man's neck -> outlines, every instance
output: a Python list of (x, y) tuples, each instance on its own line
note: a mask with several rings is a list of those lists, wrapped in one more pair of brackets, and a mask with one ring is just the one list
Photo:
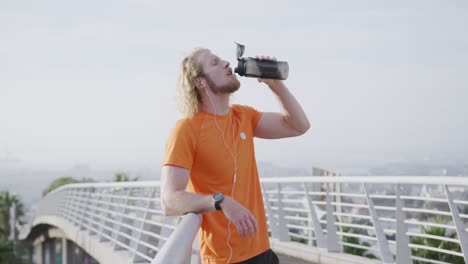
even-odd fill
[(212, 94), (210, 95), (205, 97), (203, 101), (202, 108), (203, 111), (211, 113), (217, 115), (224, 115), (228, 114), (230, 110), (229, 103), (230, 95), (228, 94), (222, 94), (218, 95)]

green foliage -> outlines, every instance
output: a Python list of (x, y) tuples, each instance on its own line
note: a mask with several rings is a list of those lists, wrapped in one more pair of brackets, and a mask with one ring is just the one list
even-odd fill
[(297, 242), (305, 244), (307, 244), (307, 240), (303, 238), (295, 237), (291, 237), (291, 241)]
[[(22, 202), (20, 197), (16, 195), (11, 195), (8, 191), (0, 192), (0, 240), (8, 238), (10, 234), (10, 209), (15, 203), (16, 207), (16, 219), (21, 219), (24, 215), (24, 206)], [(21, 223), (23, 221), (18, 221)]]
[(69, 184), (78, 183), (82, 183), (95, 182), (95, 180), (90, 178), (82, 178), (82, 180), (77, 180), (71, 177), (60, 177), (62, 178), (58, 178), (51, 182), (47, 188), (43, 190), (43, 196), (45, 196), (49, 193), (58, 188), (64, 185)]
[(30, 257), (30, 255), (28, 250), (23, 243), (20, 242), (15, 245), (12, 241), (4, 241), (0, 240), (0, 264), (26, 264), (30, 263), (29, 255)]
[(6, 241), (0, 240), (0, 263), (3, 264), (25, 264), (29, 263), (28, 258), (29, 260), (28, 255), (29, 255), (22, 243), (19, 243), (19, 244), (15, 246), (12, 241)]
[(52, 182), (51, 182), (47, 188), (43, 190), (43, 196), (45, 196), (50, 192), (56, 189), (61, 186), (68, 184), (77, 183), (81, 182), (71, 177), (62, 177), (57, 179), (56, 179)]
[[(456, 256), (448, 254), (436, 252), (431, 250), (420, 249), (412, 248), (412, 255), (424, 258), (430, 259), (456, 264), (465, 264), (463, 257)], [(410, 240), (412, 244), (422, 245), (461, 253), (461, 246), (457, 243), (449, 242), (437, 239), (419, 237), (415, 237)], [(446, 228), (438, 227), (431, 227), (427, 228), (423, 227), (420, 233), (436, 236), (454, 238), (456, 237), (456, 233), (448, 233)], [(422, 261), (414, 261), (415, 264), (426, 263)], [(434, 223), (435, 222), (440, 222), (440, 219), (435, 219)]]
[(114, 182), (120, 182), (135, 181), (139, 181), (137, 180), (140, 178), (136, 177), (132, 179), (130, 179), (127, 173), (119, 172), (114, 175)]
[(14, 248), (12, 243), (0, 240), (0, 263), (15, 263), (16, 258), (14, 252)]
[(20, 223), (23, 222), (19, 220), (24, 216), (24, 206), (19, 196), (14, 195), (10, 195), (9, 191), (4, 191), (0, 193), (0, 263), (16, 264), (20, 264), (25, 263), (19, 256), (28, 255), (24, 253), (24, 247), (19, 243), (16, 247), (12, 241), (8, 241), (10, 234), (10, 209), (15, 203), (16, 209), (16, 216)]
[[(364, 249), (347, 246), (344, 246), (343, 249), (344, 253), (346, 253), (365, 257), (373, 259), (376, 259), (376, 256), (368, 252), (368, 250)], [(343, 242), (351, 244), (354, 244), (367, 247), (370, 247), (370, 244), (366, 242), (361, 242), (358, 237), (343, 236)], [(356, 229), (348, 227), (343, 227), (342, 229), (344, 233), (363, 234), (363, 233), (360, 229)]]

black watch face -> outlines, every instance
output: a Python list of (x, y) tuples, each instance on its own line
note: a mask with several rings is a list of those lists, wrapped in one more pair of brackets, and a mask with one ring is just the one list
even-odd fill
[(221, 193), (215, 193), (213, 197), (213, 198), (215, 201), (219, 201), (223, 199), (223, 194)]

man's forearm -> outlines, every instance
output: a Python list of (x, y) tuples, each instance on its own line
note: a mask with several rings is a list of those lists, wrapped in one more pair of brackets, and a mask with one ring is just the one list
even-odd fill
[(162, 208), (165, 215), (181, 215), (192, 212), (199, 213), (205, 213), (212, 212), (216, 210), (213, 205), (212, 196), (208, 195), (203, 195), (189, 192), (185, 191), (174, 191), (174, 192), (163, 194), (161, 197), (162, 201), (161, 202)]
[(301, 134), (306, 132), (310, 128), (310, 124), (308, 119), (306, 115), (301, 106), (296, 99), (284, 84), (283, 82), (279, 82), (271, 85), (270, 88), (274, 93), (277, 97), (282, 109), (282, 113), (284, 116), (284, 120), (288, 126), (292, 128)]

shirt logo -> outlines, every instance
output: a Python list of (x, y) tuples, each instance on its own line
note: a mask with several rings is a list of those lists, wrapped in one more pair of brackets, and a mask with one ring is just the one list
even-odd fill
[(240, 133), (240, 138), (243, 140), (247, 139), (246, 138), (246, 134), (243, 132)]

